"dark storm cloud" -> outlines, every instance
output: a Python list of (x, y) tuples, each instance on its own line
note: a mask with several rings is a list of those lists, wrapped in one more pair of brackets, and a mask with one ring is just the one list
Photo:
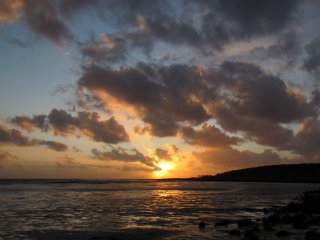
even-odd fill
[(236, 36), (245, 38), (257, 35), (273, 33), (276, 33), (283, 29), (293, 20), (294, 20), (298, 9), (298, 5), (302, 1), (294, 0), (284, 0), (280, 1), (274, 0), (265, 1), (263, 0), (235, 0), (231, 1), (219, 0), (217, 2), (218, 9), (226, 20), (230, 21), (231, 26), (230, 27)]
[(272, 146), (279, 147), (283, 146), (286, 142), (290, 141), (293, 136), (293, 130), (283, 127), (279, 124), (273, 123), (267, 120), (259, 119), (243, 116), (239, 116), (236, 109), (228, 109), (221, 106), (215, 110), (215, 115), (218, 121), (223, 128), (229, 131), (234, 132), (242, 132), (247, 139), (255, 141), (260, 144)]
[(24, 136), (22, 132), (16, 129), (9, 129), (2, 126), (0, 126), (0, 145), (7, 144), (11, 145), (24, 146), (29, 146), (34, 145), (34, 142), (29, 140), (29, 138), (25, 136)]
[[(183, 44), (194, 47), (202, 52), (206, 49), (219, 49), (224, 45), (231, 41), (245, 39), (256, 36), (276, 33), (284, 29), (288, 24), (294, 20), (299, 8), (299, 1), (295, 0), (285, 0), (280, 2), (275, 0), (270, 1), (256, 0), (241, 0), (229, 1), (220, 0), (216, 1), (184, 1), (183, 3), (161, 2), (139, 1), (139, 3), (133, 7), (128, 1), (118, 1), (113, 5), (117, 11), (122, 21), (126, 20), (128, 23), (139, 22), (137, 19), (142, 19), (144, 28), (142, 33), (151, 41), (161, 40), (170, 43), (178, 45)], [(181, 4), (181, 6), (173, 6), (176, 4)], [(176, 10), (182, 8), (181, 12)], [(197, 20), (193, 17), (197, 15)]]
[(11, 119), (10, 118), (10, 122), (20, 127), (30, 131), (36, 128), (42, 129), (42, 130), (46, 131), (48, 127), (48, 124), (46, 120), (46, 115), (36, 115), (31, 118), (27, 116), (17, 116)]
[(64, 144), (59, 142), (53, 141), (40, 140), (39, 142), (38, 140), (38, 144), (41, 145), (47, 146), (49, 148), (53, 150), (61, 152), (62, 151), (66, 151), (68, 148), (68, 146)]
[(107, 143), (116, 143), (128, 141), (129, 137), (125, 130), (123, 126), (121, 125), (112, 117), (107, 120), (103, 121), (98, 120), (100, 117), (98, 113), (94, 112), (93, 113), (87, 112), (78, 112), (78, 116), (74, 117), (70, 114), (63, 110), (52, 109), (48, 116), (49, 121), (51, 125), (58, 134), (70, 133), (75, 134), (79, 130), (86, 134), (95, 141)]
[(320, 38), (314, 38), (310, 43), (305, 46), (306, 54), (307, 52), (307, 57), (304, 61), (304, 66), (308, 72), (309, 72), (314, 75), (318, 78), (320, 75)]
[[(82, 52), (87, 56), (92, 56), (112, 62), (124, 59), (126, 53), (137, 47), (144, 49), (148, 55), (158, 41), (178, 46), (185, 45), (206, 54), (211, 54), (213, 50), (221, 49), (230, 42), (268, 34), (273, 34), (283, 30), (298, 16), (300, 1), (295, 0), (269, 1), (258, 0), (210, 1), (183, 1), (113, 0), (109, 1), (91, 0), (62, 0), (58, 1), (40, 0), (31, 0), (29, 1), (21, 1), (20, 7), (14, 7), (11, 1), (5, 1), (0, 7), (0, 16), (3, 15), (3, 21), (13, 21), (19, 18), (34, 32), (56, 44), (62, 44), (67, 40), (74, 39), (73, 35), (67, 25), (68, 21), (76, 17), (80, 18), (83, 14), (88, 14), (92, 17), (96, 17), (119, 31), (107, 33), (112, 37), (122, 41), (117, 43), (117, 47), (110, 49), (101, 46), (99, 42), (92, 42), (82, 45)], [(102, 56), (101, 52), (107, 52), (106, 57)], [(130, 48), (125, 47), (130, 45)]]
[(201, 103), (202, 94), (207, 94), (208, 89), (204, 86), (201, 75), (201, 69), (195, 66), (191, 67), (184, 65), (174, 65), (167, 67), (163, 67), (141, 64), (135, 68), (131, 67), (118, 69), (102, 68), (95, 66), (85, 69), (85, 73), (78, 82), (80, 87), (84, 87), (92, 91), (102, 91), (110, 95), (121, 103), (134, 106), (142, 119), (144, 121), (150, 125), (152, 134), (159, 136), (166, 136), (175, 135), (181, 122), (188, 122), (194, 124), (198, 124), (210, 118)]
[(274, 145), (278, 146), (281, 142), (292, 137), (292, 131), (283, 127), (279, 124), (301, 121), (306, 117), (317, 116), (317, 108), (314, 100), (310, 101), (300, 92), (296, 89), (291, 88), (279, 77), (265, 73), (262, 69), (253, 64), (237, 62), (225, 62), (219, 68), (205, 69), (200, 66), (177, 65), (163, 66), (141, 64), (135, 67), (115, 69), (92, 66), (88, 68), (84, 68), (84, 72), (78, 83), (80, 88), (85, 88), (95, 93), (102, 91), (112, 96), (119, 102), (125, 105), (130, 105), (134, 107), (143, 121), (149, 125), (151, 133), (156, 136), (174, 136), (184, 123), (194, 126), (202, 123), (211, 118), (216, 118), (221, 126), (227, 130), (245, 132), (249, 138), (257, 140), (260, 144)]
[(14, 128), (10, 129), (0, 126), (0, 145), (6, 145), (27, 146), (33, 146), (42, 145), (46, 146), (51, 149), (57, 151), (65, 151), (69, 148), (65, 144), (58, 142), (54, 141), (50, 141), (35, 139), (30, 139), (26, 136), (20, 131)]
[(136, 149), (134, 149), (128, 150), (121, 147), (115, 147), (117, 148), (113, 148), (109, 151), (102, 152), (96, 149), (92, 149), (92, 152), (95, 158), (102, 160), (110, 161), (112, 160), (116, 161), (129, 162), (139, 162), (149, 167), (155, 168), (154, 169), (154, 170), (158, 169), (153, 159), (144, 155)]
[(261, 153), (256, 153), (249, 151), (240, 151), (235, 149), (227, 148), (226, 149), (210, 150), (198, 153), (194, 153), (194, 156), (204, 163), (209, 165), (213, 165), (215, 169), (221, 172), (225, 171), (250, 167), (281, 164), (284, 160), (276, 153), (270, 150), (266, 150)]
[(292, 130), (281, 125), (281, 124), (302, 121), (304, 118), (317, 115), (316, 107), (313, 101), (308, 101), (306, 97), (296, 89), (289, 88), (281, 78), (264, 73), (260, 68), (252, 64), (241, 63), (237, 62), (225, 62), (219, 69), (218, 74), (222, 83), (228, 90), (228, 94), (211, 103), (210, 102), (212, 114), (223, 128), (229, 131), (238, 131), (242, 132), (250, 139), (264, 145), (274, 146), (280, 148), (293, 138), (294, 135)]
[(76, 135), (85, 135), (97, 142), (112, 143), (116, 143), (129, 141), (129, 137), (125, 130), (123, 126), (121, 125), (112, 117), (107, 120), (100, 120), (100, 115), (96, 112), (78, 112), (77, 116), (73, 116), (69, 113), (63, 110), (52, 109), (48, 116), (44, 115), (37, 115), (32, 117), (22, 116), (17, 116), (11, 119), (11, 123), (15, 124), (25, 129), (30, 130), (34, 128), (38, 128), (44, 131), (51, 129), (58, 135), (69, 135), (67, 134)]
[(251, 52), (253, 55), (259, 58), (264, 59), (279, 59), (286, 60), (287, 62), (287, 66), (289, 67), (294, 65), (297, 58), (301, 53), (302, 51), (301, 44), (295, 32), (291, 31), (280, 36), (276, 42), (268, 47), (260, 47), (254, 48)]
[(168, 150), (160, 148), (156, 148), (155, 150), (155, 154), (158, 158), (168, 160), (172, 159), (171, 158), (171, 157), (168, 151)]
[(68, 18), (69, 18), (82, 11), (86, 10), (90, 10), (90, 8), (95, 9), (99, 9), (99, 6), (104, 2), (100, 0), (62, 0), (60, 1), (59, 2), (59, 11), (63, 17)]
[(28, 0), (24, 2), (23, 15), (23, 20), (28, 27), (34, 32), (39, 35), (44, 37), (56, 44), (61, 45), (67, 40), (73, 39), (73, 36), (66, 24), (59, 18), (59, 14), (54, 3), (54, 2), (46, 0)]
[(126, 40), (120, 37), (115, 37), (109, 34), (103, 33), (105, 34), (101, 34), (99, 40), (92, 40), (85, 44), (80, 45), (81, 52), (85, 60), (87, 59), (92, 60), (96, 62), (106, 64), (121, 61), (126, 59), (127, 55), (127, 45)]
[(180, 134), (183, 139), (188, 143), (194, 145), (198, 145), (206, 147), (217, 148), (223, 148), (228, 147), (232, 145), (238, 144), (241, 140), (240, 138), (236, 137), (230, 137), (223, 133), (216, 127), (212, 125), (204, 124), (201, 129), (197, 130), (192, 129), (194, 128), (189, 127), (185, 127), (180, 130)]
[[(38, 35), (43, 37), (56, 44), (60, 45), (64, 43), (65, 41), (73, 39), (73, 35), (67, 26), (60, 17), (56, 5), (54, 1), (44, 0), (12, 0), (8, 1), (6, 0), (0, 2), (0, 21), (8, 22), (12, 21), (21, 20), (30, 30)], [(21, 46), (26, 46), (14, 38), (12, 42)]]
[[(277, 33), (283, 30), (294, 20), (296, 15), (298, 15), (299, 1), (293, 0), (294, 1), (287, 0), (279, 2), (275, 0), (269, 1), (240, 0), (232, 1), (186, 1), (182, 2), (164, 1), (146, 1), (142, 0), (133, 2), (129, 1), (110, 1), (107, 3), (99, 3), (101, 14), (101, 9), (105, 9), (106, 19), (114, 24), (127, 27), (118, 33), (108, 34), (111, 37), (118, 40), (115, 48), (109, 50), (96, 40), (86, 44), (81, 48), (84, 56), (91, 57), (94, 61), (109, 60), (106, 62), (115, 62), (127, 59), (125, 55), (134, 48), (142, 48), (148, 57), (153, 48), (158, 42), (162, 42), (177, 46), (187, 46), (205, 55), (211, 55), (213, 51), (222, 49), (227, 44), (234, 41), (242, 40)], [(283, 42), (279, 43), (282, 51), (288, 51), (291, 46), (294, 42), (287, 42), (285, 47)], [(269, 52), (275, 51), (276, 45)], [(110, 11), (117, 14), (110, 15)]]
[(292, 140), (291, 142), (287, 143), (287, 149), (293, 150), (296, 153), (302, 156), (308, 161), (319, 161), (320, 159), (320, 150), (319, 146), (320, 140), (320, 120), (315, 118), (308, 118), (302, 122), (300, 129), (296, 135)]
[(242, 63), (238, 62), (226, 62), (221, 65), (220, 71), (220, 75), (225, 81), (226, 86), (231, 92), (230, 97), (226, 96), (223, 100), (225, 105), (223, 108), (228, 108), (234, 111), (238, 114), (244, 117), (249, 117), (277, 123), (286, 123), (297, 120), (300, 120), (308, 116), (316, 115), (314, 106), (313, 106), (307, 102), (307, 100), (303, 94), (294, 89), (289, 88), (283, 80), (278, 77), (264, 73), (261, 68), (253, 64)]

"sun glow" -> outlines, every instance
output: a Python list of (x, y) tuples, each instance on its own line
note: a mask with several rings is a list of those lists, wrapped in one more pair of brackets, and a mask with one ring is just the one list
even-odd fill
[(166, 174), (171, 168), (172, 170), (172, 165), (170, 163), (166, 162), (160, 162), (157, 166), (162, 170), (155, 171), (155, 173), (157, 176), (161, 176)]

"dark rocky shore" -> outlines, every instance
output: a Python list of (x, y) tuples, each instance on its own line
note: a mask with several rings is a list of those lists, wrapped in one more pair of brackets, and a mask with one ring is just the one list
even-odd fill
[(285, 239), (308, 240), (320, 240), (320, 190), (310, 191), (304, 193), (296, 199), (295, 199), (287, 205), (283, 207), (279, 207), (275, 206), (268, 209), (267, 208), (263, 209), (265, 217), (261, 219), (242, 219), (237, 221), (227, 220), (223, 220), (215, 224), (215, 227), (220, 228), (225, 228), (226, 233), (230, 234), (230, 239), (256, 240), (267, 239)]

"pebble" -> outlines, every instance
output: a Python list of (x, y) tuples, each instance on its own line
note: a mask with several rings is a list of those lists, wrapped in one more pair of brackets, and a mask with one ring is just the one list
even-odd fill
[(201, 223), (200, 221), (198, 225), (199, 227), (200, 228), (205, 228), (206, 224), (207, 223), (201, 221)]

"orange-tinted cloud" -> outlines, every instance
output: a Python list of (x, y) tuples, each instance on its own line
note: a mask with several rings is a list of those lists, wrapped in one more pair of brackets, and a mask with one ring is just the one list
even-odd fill
[(9, 22), (16, 21), (20, 16), (20, 11), (24, 1), (22, 0), (3, 0), (1, 1), (0, 2), (0, 22)]
[(228, 136), (216, 127), (212, 125), (204, 124), (201, 129), (197, 130), (192, 129), (194, 128), (189, 127), (185, 127), (180, 130), (180, 134), (183, 139), (188, 143), (192, 145), (198, 145), (211, 148), (223, 148), (240, 143), (241, 139), (237, 137), (232, 137)]
[(14, 155), (7, 151), (0, 150), (0, 168), (6, 164), (7, 164), (7, 162), (13, 159), (15, 159), (18, 157)]
[(274, 165), (283, 163), (283, 159), (276, 153), (270, 150), (266, 150), (261, 153), (256, 153), (249, 151), (239, 151), (234, 149), (228, 148), (229, 149), (224, 149), (210, 150), (198, 153), (194, 153), (194, 156), (206, 165), (210, 165), (214, 172), (222, 172), (230, 170), (257, 166)]

